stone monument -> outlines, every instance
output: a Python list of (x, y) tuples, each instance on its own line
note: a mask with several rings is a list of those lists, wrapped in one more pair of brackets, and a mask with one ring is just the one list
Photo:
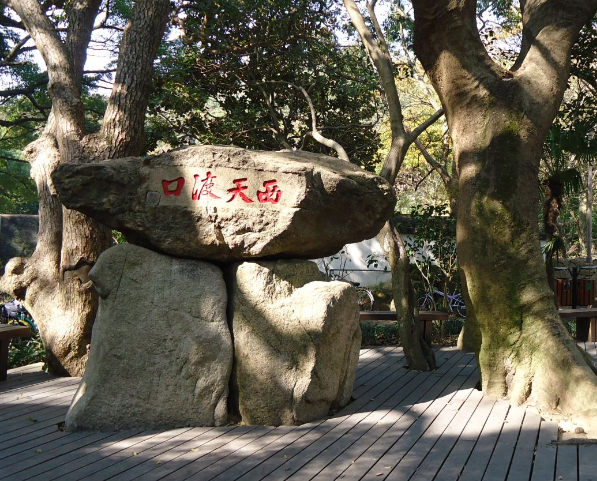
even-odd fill
[(343, 244), (373, 237), (392, 213), (396, 199), (388, 182), (344, 161), (320, 155), (294, 152), (259, 152), (230, 147), (204, 146), (183, 148), (155, 157), (121, 159), (88, 164), (68, 164), (58, 168), (52, 178), (62, 203), (123, 232), (130, 244), (118, 245), (103, 253), (89, 275), (100, 297), (87, 370), (66, 418), (68, 430), (160, 429), (186, 426), (221, 425), (234, 418), (247, 424), (294, 425), (320, 418), (345, 406), (350, 400), (361, 341), (355, 290), (349, 283), (325, 281), (313, 262), (301, 260), (335, 254)]

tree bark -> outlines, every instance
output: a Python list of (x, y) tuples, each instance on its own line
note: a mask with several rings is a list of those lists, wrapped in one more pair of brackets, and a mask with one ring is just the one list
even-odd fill
[(391, 222), (387, 222), (382, 229), (378, 236), (387, 258), (392, 274), (392, 290), (397, 318), (400, 323), (400, 338), (409, 369), (421, 371), (434, 370), (436, 366), (434, 353), (423, 337), (418, 320), (418, 311), (409, 273), (410, 263), (402, 238)]
[[(380, 78), (390, 115), (391, 144), (380, 174), (393, 186), (409, 147), (421, 133), (443, 115), (443, 111), (440, 110), (412, 131), (408, 133), (404, 125), (401, 104), (395, 81), (392, 61), (386, 41), (375, 13), (376, 0), (367, 1), (367, 7), (377, 40), (368, 27), (354, 0), (344, 0), (344, 4), (368, 54), (374, 64)], [(418, 310), (410, 281), (409, 262), (401, 236), (397, 229), (388, 221), (377, 237), (391, 267), (393, 293), (403, 348), (410, 369), (422, 371), (435, 369), (436, 364), (433, 352), (425, 342), (421, 334), (418, 319)]]
[(52, 101), (52, 112), (43, 134), (24, 151), (25, 156), (31, 163), (33, 177), (38, 187), (40, 223), (38, 246), (30, 259), (16, 258), (8, 262), (0, 284), (0, 288), (23, 302), (36, 321), (46, 350), (49, 369), (55, 374), (79, 376), (83, 374), (86, 364), (92, 326), (97, 308), (97, 296), (87, 275), (101, 253), (111, 245), (111, 231), (84, 215), (62, 207), (52, 186), (51, 173), (62, 163), (92, 161), (110, 157), (139, 154), (153, 60), (165, 28), (170, 5), (166, 0), (137, 0), (121, 48), (116, 81), (101, 136), (86, 135), (81, 90), (84, 63), (93, 25), (101, 2), (97, 0), (74, 0), (65, 7), (68, 24), (66, 40), (62, 41), (36, 0), (2, 0), (3, 4), (11, 8), (19, 15), (46, 63), (49, 81), (49, 91)]
[(415, 0), (415, 49), (443, 104), (453, 140), (459, 175), (457, 239), (459, 265), (465, 278), (468, 327), (479, 336), (476, 345), (483, 391), (490, 396), (509, 399), (513, 404), (530, 403), (545, 411), (567, 415), (582, 420), (588, 428), (597, 428), (597, 377), (560, 320), (546, 278), (539, 245), (538, 218), (539, 193), (537, 188), (542, 145), (564, 94), (569, 71), (570, 51), (581, 27), (597, 11), (597, 1), (521, 0), (524, 29), (520, 56), (511, 70), (504, 69), (491, 60), (482, 45), (476, 27), (475, 0)]

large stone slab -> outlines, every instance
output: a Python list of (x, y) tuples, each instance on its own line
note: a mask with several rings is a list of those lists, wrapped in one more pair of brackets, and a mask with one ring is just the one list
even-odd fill
[(335, 254), (344, 244), (374, 237), (392, 213), (396, 198), (386, 181), (351, 164), (331, 157), (301, 152), (272, 152), (250, 151), (234, 147), (202, 146), (184, 148), (155, 157), (122, 159), (89, 164), (70, 164), (61, 166), (54, 174), (53, 180), (61, 201), (68, 207), (83, 212), (113, 228), (122, 231), (130, 242), (149, 247), (174, 255), (216, 260), (237, 260), (261, 257), (314, 258)]
[(232, 404), (236, 405), (244, 423), (256, 425), (295, 425), (321, 418), (349, 403), (353, 388), (361, 338), (355, 289), (346, 282), (321, 282), (322, 276), (313, 262), (280, 260), (236, 264), (231, 268), (230, 281), (232, 324), (235, 352), (235, 363), (231, 393)]
[(227, 394), (232, 365), (232, 342), (226, 319), (227, 294), (222, 272), (218, 267), (202, 261), (172, 258), (129, 244), (122, 244), (105, 251), (89, 274), (100, 297), (99, 311), (94, 326), (88, 366), (66, 418), (67, 430), (166, 429), (185, 426), (206, 426), (221, 425), (227, 423)]

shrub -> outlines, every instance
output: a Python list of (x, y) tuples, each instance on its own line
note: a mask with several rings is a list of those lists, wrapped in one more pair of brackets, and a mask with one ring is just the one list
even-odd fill
[(362, 340), (361, 345), (364, 346), (389, 345), (396, 345), (400, 343), (399, 327), (397, 322), (386, 323), (366, 322), (361, 323)]
[(41, 340), (39, 333), (35, 333), (33, 337), (13, 340), (9, 348), (9, 352), (8, 367), (9, 369), (45, 361), (45, 349)]

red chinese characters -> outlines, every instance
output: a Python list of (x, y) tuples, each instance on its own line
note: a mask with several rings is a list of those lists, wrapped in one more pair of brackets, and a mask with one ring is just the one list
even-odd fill
[(192, 193), (192, 200), (199, 200), (203, 194), (204, 195), (209, 196), (215, 199), (220, 199), (220, 197), (211, 192), (215, 185), (214, 180), (217, 176), (212, 175), (212, 173), (208, 171), (205, 179), (201, 179), (202, 184), (200, 189), (196, 188), (198, 180), (201, 177), (198, 175), (194, 175), (195, 182)]
[(232, 202), (236, 197), (240, 197), (245, 203), (254, 203), (243, 191), (248, 189), (248, 186), (244, 185), (248, 180), (248, 178), (241, 178), (235, 179), (233, 181), (236, 187), (229, 189), (228, 192), (233, 195), (227, 200), (227, 203)]
[[(220, 190), (216, 185), (215, 179), (219, 177), (208, 170), (203, 179), (201, 175), (194, 174), (194, 184), (191, 193), (191, 199), (195, 201), (199, 201), (203, 198), (222, 199), (221, 195), (223, 195), (222, 182), (218, 181), (220, 185)], [(233, 187), (226, 190), (229, 196), (225, 203), (242, 202), (249, 204), (257, 202), (248, 195), (253, 195), (249, 189), (249, 177), (237, 178), (232, 180)], [(276, 179), (271, 179), (263, 182), (263, 188), (253, 192), (259, 204), (276, 204), (280, 202), (283, 192)], [(170, 196), (179, 197), (186, 182), (184, 177), (179, 177), (172, 180), (162, 179), (162, 188), (165, 196)]]
[(265, 189), (265, 191), (257, 190), (257, 196), (260, 203), (268, 203), (276, 204), (279, 202), (282, 195), (282, 190), (278, 187), (276, 178), (268, 181), (263, 182), (263, 186)]
[[(165, 180), (167, 179), (162, 180), (162, 185), (165, 196), (171, 196), (171, 195), (179, 197), (185, 184), (185, 180), (184, 177), (178, 177), (177, 179), (171, 180)], [(171, 187), (176, 182), (176, 187), (172, 190)]]

